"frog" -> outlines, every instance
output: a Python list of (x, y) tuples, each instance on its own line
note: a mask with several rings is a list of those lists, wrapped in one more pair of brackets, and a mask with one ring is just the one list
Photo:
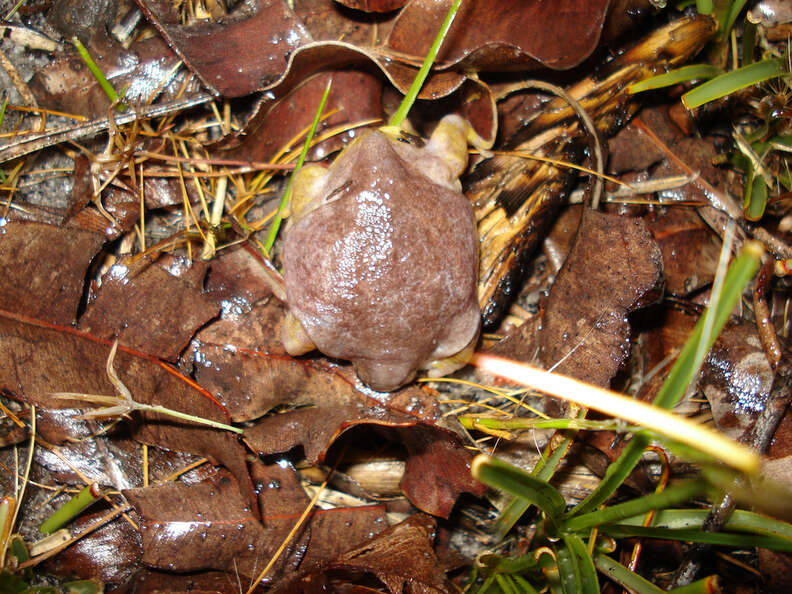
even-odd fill
[(468, 163), (468, 144), (488, 148), (466, 120), (454, 114), (443, 117), (427, 140), (390, 126), (366, 131), (348, 145), (329, 167), (312, 163), (301, 168), (292, 179), (292, 193), (282, 249), (282, 262), (287, 308), (281, 336), (286, 352), (295, 357), (317, 349), (330, 358), (351, 361), (359, 378), (374, 391), (391, 392), (412, 381), (420, 370), (432, 377), (445, 375), (465, 365), (474, 351), (480, 332), (480, 312), (477, 293), (478, 269), (478, 239), (472, 206), (462, 192), (460, 177)]

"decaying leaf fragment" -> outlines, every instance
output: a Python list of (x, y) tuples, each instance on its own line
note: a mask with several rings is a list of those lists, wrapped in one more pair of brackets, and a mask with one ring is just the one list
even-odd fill
[(436, 528), (433, 520), (425, 516), (416, 515), (385, 531), (375, 538), (314, 570), (297, 576), (279, 585), (275, 592), (282, 594), (290, 592), (324, 592), (333, 584), (355, 584), (360, 573), (373, 575), (393, 594), (416, 592), (427, 594), (441, 594), (455, 591), (454, 587), (448, 582), (434, 553), (432, 545)]
[(604, 214), (586, 209), (571, 250), (552, 288), (542, 319), (542, 329), (535, 337), (531, 332), (533, 327), (526, 324), (492, 350), (496, 353), (520, 360), (530, 361), (535, 352), (542, 366), (593, 384), (607, 387), (629, 353), (629, 330), (627, 314), (658, 300), (663, 278), (662, 257), (643, 220)]

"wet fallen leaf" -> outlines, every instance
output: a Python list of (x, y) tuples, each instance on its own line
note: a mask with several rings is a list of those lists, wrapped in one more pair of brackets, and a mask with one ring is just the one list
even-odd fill
[[(551, 3), (492, 0), (479, 1), (463, 4), (454, 22), (438, 58), (444, 64), (452, 63), (456, 69), (493, 70), (524, 70), (539, 63), (554, 69), (572, 68), (588, 57), (597, 45), (605, 18), (609, 0), (563, 0)], [(413, 56), (424, 56), (450, 5), (450, 1), (412, 0), (400, 14), (389, 37), (387, 46), (390, 51)]]
[(56, 323), (72, 324), (75, 320), (82, 295), (86, 270), (105, 240), (103, 236), (95, 233), (34, 222), (18, 222), (10, 221), (0, 228), (0, 277), (4, 278), (0, 286), (0, 309), (15, 311)]
[[(520, 330), (497, 346), (492, 352), (528, 361), (535, 355), (544, 366), (597, 385), (607, 386), (629, 354), (629, 332), (628, 313), (654, 302), (660, 295), (658, 290), (662, 281), (662, 258), (643, 221), (599, 213), (586, 209), (571, 251), (551, 291), (543, 317), (542, 329), (535, 338)], [(589, 264), (593, 261), (600, 263), (594, 267)]]
[(350, 550), (318, 569), (303, 575), (299, 575), (280, 585), (273, 591), (278, 593), (295, 592), (318, 592), (347, 583), (357, 583), (356, 576), (361, 572), (375, 576), (392, 594), (413, 593), (442, 593), (454, 591), (439, 566), (432, 547), (436, 528), (433, 520), (425, 516), (414, 516), (387, 530), (358, 548)]
[[(21, 319), (6, 312), (0, 312), (0, 388), (8, 395), (43, 408), (70, 408), (84, 403), (54, 398), (53, 393), (64, 392), (111, 395), (115, 393), (105, 369), (110, 344), (70, 328), (48, 324), (27, 318)], [(152, 357), (121, 347), (113, 364), (116, 372), (138, 402), (155, 403), (204, 418), (227, 423), (228, 418), (222, 406), (212, 400), (211, 396), (175, 370)], [(139, 422), (133, 424), (133, 436), (140, 441), (160, 447), (201, 454), (226, 466), (234, 475), (243, 490), (243, 496), (252, 500), (252, 487), (244, 461), (244, 448), (229, 432), (145, 412)]]
[(191, 262), (184, 258), (165, 255), (155, 262), (145, 259), (121, 258), (102, 278), (101, 285), (89, 302), (79, 324), (80, 329), (99, 338), (116, 339), (128, 346), (174, 362), (187, 345), (197, 329), (217, 315), (220, 307), (202, 290), (207, 264), (200, 261)]
[(242, 96), (261, 88), (281, 75), (285, 68), (285, 58), (296, 49), (312, 40), (307, 30), (287, 4), (280, 0), (260, 0), (249, 6), (242, 6), (219, 23), (200, 23), (186, 26), (178, 24), (178, 18), (169, 2), (162, 0), (138, 0), (138, 4), (146, 17), (160, 32), (170, 46), (209, 89), (226, 97)]
[[(124, 583), (139, 570), (141, 555), (141, 544), (139, 532), (125, 518), (117, 518), (85, 536), (45, 564), (45, 570), (52, 574), (69, 576), (74, 579), (87, 579), (96, 578), (109, 585), (119, 585)], [(71, 524), (70, 528), (74, 533), (78, 533), (100, 519), (107, 511), (86, 513)]]
[[(186, 85), (184, 73), (174, 76), (177, 71), (178, 58), (159, 37), (152, 37), (125, 49), (116, 42), (104, 39), (100, 46), (92, 46), (92, 57), (119, 94), (123, 91), (123, 100), (133, 105), (145, 105), (157, 98), (166, 101), (175, 99), (179, 93), (194, 94), (197, 90), (195, 83)], [(110, 101), (94, 77), (74, 50), (70, 50), (38, 72), (30, 83), (31, 89), (41, 106), (72, 114), (96, 117), (106, 114)]]
[[(258, 521), (239, 495), (238, 489), (229, 475), (216, 474), (197, 484), (175, 484), (127, 490), (123, 493), (134, 505), (141, 517), (141, 531), (144, 562), (151, 567), (182, 572), (214, 569), (242, 575), (248, 581), (255, 579), (287, 537), (309, 502), (293, 468), (287, 464), (265, 465), (259, 462), (252, 465), (251, 474), (256, 484), (262, 522)], [(360, 508), (343, 508), (314, 512), (310, 519), (292, 538), (276, 563), (265, 578), (265, 583), (273, 583), (301, 567), (309, 567), (333, 557), (382, 531), (386, 526), (383, 509), (377, 505)]]

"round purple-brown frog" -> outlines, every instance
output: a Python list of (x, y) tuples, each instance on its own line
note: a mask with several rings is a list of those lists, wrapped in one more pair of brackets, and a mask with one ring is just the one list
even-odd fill
[(366, 132), (346, 148), (329, 168), (310, 164), (299, 171), (294, 180), (291, 207), (283, 248), (283, 270), (289, 312), (281, 335), (286, 349), (294, 356), (316, 349), (330, 357), (352, 361), (360, 378), (374, 390), (391, 391), (414, 379), (417, 370), (428, 369), (431, 376), (443, 375), (466, 364), (478, 338), (480, 315), (477, 298), (478, 242), (472, 207), (461, 191), (459, 177), (467, 163), (467, 139), (475, 138), (468, 123), (457, 116), (446, 116), (426, 142), (390, 127)]

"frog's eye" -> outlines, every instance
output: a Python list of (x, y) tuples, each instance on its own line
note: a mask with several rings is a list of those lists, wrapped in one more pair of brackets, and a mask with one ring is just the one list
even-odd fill
[(420, 136), (414, 135), (404, 131), (400, 131), (400, 135), (395, 139), (400, 142), (414, 146), (420, 148), (424, 146), (425, 142)]
[(392, 141), (396, 141), (411, 145), (420, 148), (424, 146), (424, 140), (419, 136), (410, 133), (400, 128), (392, 126), (383, 126), (378, 129)]
[(353, 184), (352, 180), (348, 180), (348, 181), (331, 191), (324, 199), (325, 204), (329, 203), (340, 198), (341, 194), (345, 192), (351, 188)]

